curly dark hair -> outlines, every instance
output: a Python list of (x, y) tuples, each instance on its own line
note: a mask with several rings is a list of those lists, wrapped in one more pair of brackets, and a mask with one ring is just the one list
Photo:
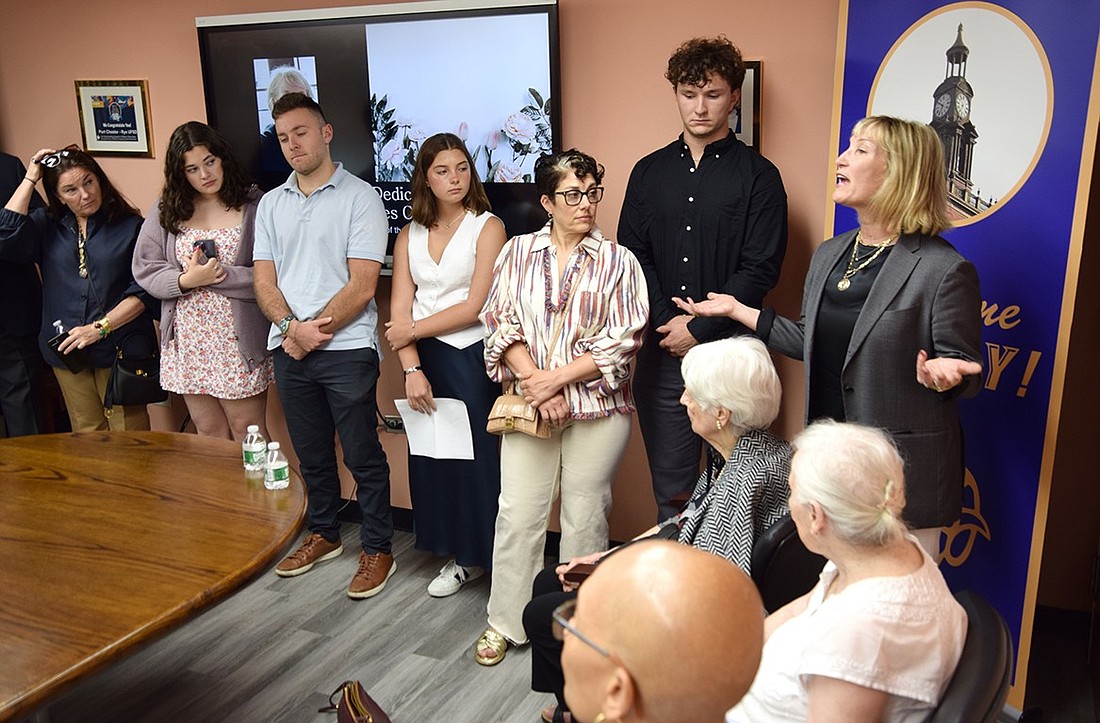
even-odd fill
[(681, 83), (697, 86), (704, 86), (712, 74), (725, 79), (733, 90), (740, 89), (745, 75), (745, 68), (741, 53), (725, 36), (721, 35), (715, 38), (694, 38), (682, 44), (669, 59), (665, 78), (675, 87)]
[(75, 146), (68, 146), (60, 156), (58, 166), (43, 168), (43, 186), (46, 193), (49, 214), (59, 222), (69, 209), (58, 193), (58, 185), (61, 175), (75, 168), (82, 168), (91, 173), (96, 177), (100, 186), (101, 196), (100, 211), (103, 212), (108, 223), (113, 223), (128, 216), (141, 216), (140, 212), (115, 188), (95, 159)]
[(539, 193), (553, 199), (558, 186), (570, 171), (580, 180), (589, 175), (593, 176), (597, 184), (601, 183), (606, 169), (592, 157), (574, 148), (565, 151), (561, 151), (542, 156), (535, 163), (535, 185)]
[(164, 169), (165, 183), (159, 207), (159, 221), (166, 230), (174, 234), (180, 234), (182, 224), (192, 217), (195, 210), (194, 201), (198, 193), (188, 180), (184, 168), (184, 155), (198, 146), (205, 146), (209, 152), (221, 160), (223, 175), (219, 198), (228, 208), (241, 209), (248, 200), (252, 186), (247, 172), (234, 155), (227, 141), (211, 127), (198, 121), (190, 121), (176, 128), (173, 132), (168, 144)]

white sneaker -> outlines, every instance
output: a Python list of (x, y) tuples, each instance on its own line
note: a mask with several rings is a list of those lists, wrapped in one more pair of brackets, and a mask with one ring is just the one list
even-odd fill
[(445, 597), (455, 594), (466, 583), (483, 575), (484, 571), (478, 567), (467, 568), (459, 565), (452, 559), (441, 569), (439, 575), (428, 585), (428, 594), (433, 597)]

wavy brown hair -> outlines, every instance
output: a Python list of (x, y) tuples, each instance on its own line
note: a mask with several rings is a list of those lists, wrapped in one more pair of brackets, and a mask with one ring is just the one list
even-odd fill
[(462, 152), (470, 168), (470, 185), (463, 202), (464, 207), (477, 215), (491, 210), (491, 206), (470, 154), (463, 141), (457, 136), (451, 133), (440, 133), (427, 138), (421, 146), (417, 156), (411, 181), (412, 191), (412, 220), (430, 229), (438, 220), (438, 211), (435, 197), (428, 184), (427, 175), (439, 153), (448, 150), (457, 150)]
[(198, 193), (187, 179), (184, 167), (184, 154), (199, 146), (205, 146), (209, 152), (221, 160), (223, 177), (219, 198), (228, 208), (241, 209), (248, 200), (252, 184), (246, 171), (234, 155), (227, 141), (211, 127), (198, 121), (190, 121), (174, 129), (168, 144), (164, 169), (165, 183), (159, 206), (159, 219), (162, 226), (171, 233), (179, 234), (183, 223), (190, 219), (195, 210), (194, 202)]
[(745, 74), (745, 68), (741, 53), (726, 37), (721, 35), (715, 38), (694, 38), (682, 44), (669, 59), (665, 78), (675, 87), (681, 83), (696, 86), (704, 86), (712, 74), (716, 75), (726, 80), (733, 91), (741, 88)]
[(43, 184), (46, 194), (49, 214), (59, 222), (69, 209), (65, 202), (60, 197), (57, 191), (60, 176), (66, 172), (75, 168), (82, 168), (96, 176), (100, 186), (101, 194), (100, 211), (104, 213), (107, 222), (112, 223), (129, 216), (141, 216), (140, 212), (115, 188), (94, 158), (74, 146), (70, 146), (59, 154), (59, 163), (54, 167), (43, 167)]

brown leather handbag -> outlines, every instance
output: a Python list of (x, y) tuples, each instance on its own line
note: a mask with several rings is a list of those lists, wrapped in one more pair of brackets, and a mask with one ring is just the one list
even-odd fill
[(317, 712), (337, 712), (337, 723), (391, 723), (390, 718), (370, 696), (358, 681), (345, 681), (329, 698), (330, 704)]

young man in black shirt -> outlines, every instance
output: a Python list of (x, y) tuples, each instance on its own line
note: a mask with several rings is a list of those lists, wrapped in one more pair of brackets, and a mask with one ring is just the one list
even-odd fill
[(729, 114), (738, 106), (745, 72), (740, 52), (725, 38), (696, 38), (683, 44), (670, 58), (666, 77), (672, 85), (684, 128), (679, 139), (641, 159), (631, 173), (618, 228), (618, 241), (635, 253), (645, 273), (650, 297), (650, 333), (639, 356), (634, 389), (661, 521), (679, 510), (671, 500), (691, 490), (699, 473), (701, 443), (680, 403), (683, 387), (679, 360), (693, 345), (744, 332), (744, 328), (728, 319), (694, 317), (682, 313), (671, 301), (672, 296), (705, 299), (710, 291), (731, 294), (746, 304), (759, 305), (778, 280), (787, 241), (787, 199), (779, 172), (770, 162), (735, 138), (729, 127)]

